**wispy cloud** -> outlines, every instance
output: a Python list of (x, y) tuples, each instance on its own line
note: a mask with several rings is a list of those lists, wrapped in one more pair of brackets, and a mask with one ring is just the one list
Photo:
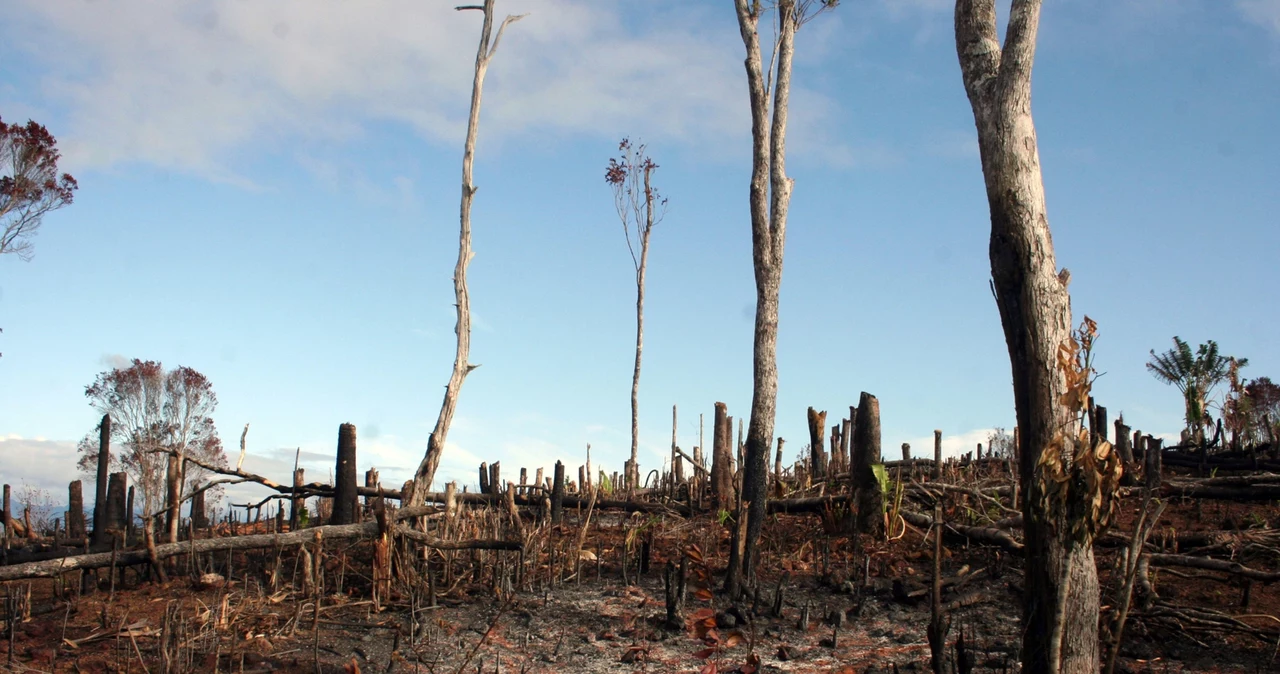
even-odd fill
[[(246, 152), (270, 152), (308, 142), (358, 141), (374, 123), (405, 124), (430, 141), (459, 141), (464, 128), (479, 17), (443, 4), (393, 0), (370, 5), (329, 0), (286, 0), (270, 3), (146, 0), (64, 3), (21, 0), (5, 31), (42, 71), (37, 106), (53, 101), (67, 108), (67, 132), (59, 134), (69, 163), (84, 168), (142, 163), (251, 186), (240, 170)], [(740, 47), (734, 32), (707, 29), (705, 21), (630, 20), (618, 5), (580, 0), (511, 0), (503, 10), (531, 15), (508, 31), (490, 71), (484, 112), (487, 138), (540, 131), (611, 136), (622, 127), (648, 136), (715, 145), (727, 137), (744, 138), (749, 128)], [(835, 114), (830, 100), (796, 83), (796, 115), (825, 118)], [(797, 127), (797, 145), (828, 148), (838, 144), (820, 136), (827, 124)], [(322, 180), (332, 179), (331, 168), (305, 156), (298, 158)], [(412, 187), (399, 178), (377, 188), (393, 195)]]
[(1280, 37), (1280, 0), (1236, 0), (1236, 7), (1248, 20), (1272, 32), (1276, 37)]

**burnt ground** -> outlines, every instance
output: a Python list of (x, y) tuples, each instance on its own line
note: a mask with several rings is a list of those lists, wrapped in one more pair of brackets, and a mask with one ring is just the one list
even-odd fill
[[(368, 543), (326, 551), (327, 585), (318, 619), (309, 597), (293, 589), (294, 553), (279, 556), (278, 590), (269, 590), (277, 552), (244, 553), (231, 561), (231, 581), (199, 586), (179, 567), (167, 585), (152, 582), (133, 569), (124, 572), (114, 592), (103, 586), (68, 600), (55, 599), (53, 581), (31, 582), (33, 618), (17, 625), (11, 641), (0, 642), (0, 669), (46, 672), (391, 672), (726, 672), (742, 666), (753, 651), (765, 672), (858, 672), (929, 671), (928, 623), (932, 549), (922, 530), (909, 526), (895, 540), (867, 545), (867, 585), (849, 580), (858, 576), (849, 543), (830, 516), (772, 515), (763, 538), (762, 596), (755, 612), (750, 600), (732, 608), (718, 592), (709, 602), (696, 596), (696, 572), (684, 617), (713, 615), (721, 640), (734, 645), (709, 652), (690, 628), (666, 628), (662, 568), (667, 560), (696, 545), (713, 575), (725, 567), (729, 541), (725, 527), (704, 518), (609, 517), (591, 528), (584, 548), (598, 557), (582, 564), (582, 578), (552, 567), (536, 553), (520, 591), (510, 592), (494, 581), (513, 565), (514, 553), (451, 553), (458, 572), (438, 589), (438, 605), (428, 606), (425, 596), (399, 591), (376, 613), (370, 595)], [(1276, 656), (1280, 592), (1254, 582), (1242, 607), (1243, 585), (1211, 572), (1154, 568), (1156, 591), (1167, 604), (1207, 608), (1232, 614), (1266, 636), (1180, 624), (1177, 619), (1131, 616), (1117, 672), (1280, 672)], [(961, 635), (978, 672), (1016, 672), (1022, 561), (990, 547), (947, 544), (943, 557), (944, 577), (962, 579), (942, 597), (954, 604), (949, 644)], [(1280, 523), (1280, 509), (1267, 505), (1174, 503), (1162, 518), (1153, 541), (1163, 532), (1251, 528), (1266, 531)], [(650, 572), (622, 582), (620, 561), (629, 534), (632, 563), (641, 555), (638, 531), (652, 536)], [(1113, 551), (1098, 548), (1104, 615), (1114, 603)], [(580, 527), (571, 523), (549, 534), (553, 544), (572, 551)], [(785, 574), (781, 617), (770, 616), (774, 591)], [(1125, 531), (1134, 514), (1124, 511), (1115, 527)], [(947, 513), (950, 522), (967, 516), (959, 509)]]

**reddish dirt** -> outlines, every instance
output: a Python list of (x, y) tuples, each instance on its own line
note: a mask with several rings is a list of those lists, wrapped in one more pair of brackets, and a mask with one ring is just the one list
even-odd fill
[[(709, 603), (690, 595), (685, 614), (712, 608), (720, 635), (742, 642), (707, 654), (691, 629), (666, 629), (662, 565), (693, 545), (704, 551), (712, 573), (724, 570), (729, 543), (726, 528), (705, 520), (609, 516), (591, 530), (584, 547), (601, 561), (583, 563), (583, 575), (552, 586), (544, 582), (550, 572), (544, 556), (534, 579), (513, 595), (493, 592), (492, 571), (501, 553), (485, 553), (479, 583), (469, 571), (452, 588), (440, 587), (440, 606), (421, 609), (412, 625), (408, 612), (422, 597), (396, 596), (376, 614), (370, 601), (369, 546), (363, 543), (327, 553), (328, 584), (343, 576), (343, 593), (327, 592), (317, 625), (309, 599), (287, 590), (269, 592), (272, 550), (236, 556), (229, 584), (196, 588), (181, 567), (167, 586), (145, 581), (131, 568), (113, 594), (103, 587), (68, 601), (55, 599), (53, 581), (32, 581), (33, 618), (16, 626), (11, 654), (8, 640), (0, 641), (0, 670), (52, 672), (363, 672), (646, 672), (732, 671), (756, 652), (763, 672), (858, 672), (929, 671), (929, 596), (903, 597), (929, 587), (932, 545), (912, 526), (896, 540), (869, 544), (869, 579), (862, 589), (851, 582), (856, 566), (847, 537), (827, 534), (840, 526), (828, 516), (772, 516), (765, 532), (760, 615), (746, 602), (735, 619), (719, 592)], [(1216, 573), (1154, 568), (1156, 590), (1165, 602), (1228, 612), (1269, 635), (1268, 640), (1236, 632), (1212, 632), (1131, 616), (1118, 672), (1280, 672), (1274, 658), (1280, 621), (1280, 592), (1256, 582), (1249, 590), (1249, 607), (1240, 606), (1243, 587)], [(978, 600), (953, 612), (949, 644), (961, 634), (979, 672), (1016, 672), (1022, 561), (989, 547), (947, 545), (943, 559), (944, 576), (972, 575), (961, 590), (948, 590), (943, 601), (972, 595)], [(1270, 527), (1280, 523), (1280, 510), (1272, 505), (1172, 502), (1161, 519), (1153, 542), (1164, 532)], [(619, 562), (626, 532), (639, 528), (653, 532), (651, 571), (628, 585), (622, 582)], [(1115, 550), (1098, 547), (1098, 562), (1105, 614), (1113, 604)], [(1241, 549), (1241, 559), (1255, 568), (1276, 569), (1280, 553)], [(767, 615), (781, 573), (787, 572), (782, 617)], [(579, 529), (570, 523), (556, 533), (557, 544), (571, 550)], [(1137, 505), (1125, 503), (1113, 530), (1128, 531)], [(286, 586), (295, 563), (292, 551), (280, 559)], [(961, 505), (947, 512), (947, 521), (963, 521), (968, 515)], [(807, 605), (811, 619), (807, 629), (799, 629), (800, 615)], [(830, 618), (842, 612), (846, 618), (838, 630)]]

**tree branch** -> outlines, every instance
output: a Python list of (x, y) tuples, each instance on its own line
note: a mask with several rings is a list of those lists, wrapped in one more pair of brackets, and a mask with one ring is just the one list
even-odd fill
[(978, 102), (987, 98), (999, 72), (1002, 54), (998, 39), (995, 0), (957, 0), (955, 10), (955, 36), (964, 85), (971, 102)]

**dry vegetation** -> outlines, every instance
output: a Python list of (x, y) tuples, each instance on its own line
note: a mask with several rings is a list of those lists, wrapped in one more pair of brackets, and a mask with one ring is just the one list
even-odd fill
[[(774, 478), (756, 583), (747, 583), (736, 600), (720, 590), (733, 541), (734, 518), (709, 508), (708, 480), (691, 479), (632, 494), (580, 493), (568, 482), (559, 524), (552, 524), (551, 489), (517, 484), (485, 494), (428, 495), (441, 504), (400, 511), (368, 498), (360, 510), (365, 524), (305, 528), (291, 534), (283, 518), (244, 524), (225, 522), (152, 555), (116, 550), (115, 565), (5, 583), (3, 661), (11, 671), (138, 672), (253, 671), (482, 672), (623, 671), (926, 671), (930, 665), (930, 625), (935, 609), (947, 629), (942, 650), (958, 671), (1017, 671), (1023, 559), (1007, 459), (951, 461), (935, 478), (927, 460), (888, 462), (887, 532), (854, 544), (846, 476), (837, 451), (831, 480), (814, 480), (803, 461)], [(1124, 487), (1115, 523), (1096, 542), (1103, 592), (1102, 643), (1109, 646), (1127, 578), (1120, 572), (1139, 513), (1163, 508), (1142, 550), (1116, 671), (1270, 671), (1280, 635), (1280, 599), (1269, 583), (1278, 578), (1280, 474), (1211, 468), (1212, 477), (1192, 478), (1199, 469), (1166, 467), (1149, 500), (1137, 483)], [(19, 562), (53, 541), (11, 541), (10, 561)], [(935, 503), (945, 522), (934, 597)], [(1270, 459), (1210, 455), (1204, 461), (1232, 468), (1242, 460), (1273, 468)], [(1169, 464), (1202, 460), (1167, 451)]]

